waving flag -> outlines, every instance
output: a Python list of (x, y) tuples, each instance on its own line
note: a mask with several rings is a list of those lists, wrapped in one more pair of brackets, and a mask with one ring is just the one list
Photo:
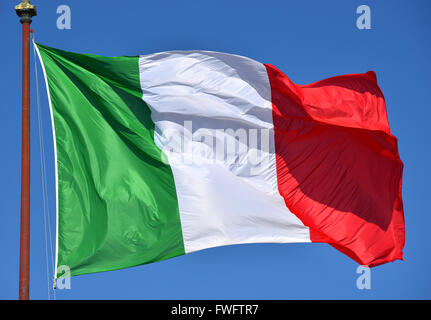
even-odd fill
[(373, 72), (340, 76), (305, 85), (296, 85), (277, 68), (241, 56), (207, 51), (173, 51), (135, 57), (107, 57), (67, 52), (37, 44), (46, 78), (55, 139), (57, 202), (57, 266), (68, 265), (73, 275), (118, 269), (157, 261), (215, 246), (263, 242), (287, 243), (298, 242), (326, 242), (364, 266), (373, 266), (401, 258), (404, 241), (404, 223), (401, 193), (402, 163), (399, 157), (396, 138), (390, 132), (384, 98)]

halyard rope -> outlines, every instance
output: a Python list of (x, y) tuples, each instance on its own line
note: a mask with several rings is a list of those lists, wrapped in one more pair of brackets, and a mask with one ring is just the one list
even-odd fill
[[(51, 289), (50, 272), (49, 273), (50, 266), (48, 254), (48, 243), (51, 257), (51, 266), (55, 268), (54, 263), (54, 259), (52, 242), (52, 238), (50, 218), (50, 214), (48, 196), (47, 188), (46, 169), (45, 154), (42, 117), (40, 103), (40, 99), (37, 66), (37, 56), (35, 44), (35, 39), (33, 31), (31, 34), (33, 45), (35, 76), (37, 103), (38, 128), (39, 138), (41, 168), (42, 197), (43, 206), (44, 226), (45, 245), (46, 261), (47, 282), (48, 292), (48, 301), (51, 297), (50, 293)], [(56, 298), (56, 293), (53, 289), (53, 293), (54, 301)]]

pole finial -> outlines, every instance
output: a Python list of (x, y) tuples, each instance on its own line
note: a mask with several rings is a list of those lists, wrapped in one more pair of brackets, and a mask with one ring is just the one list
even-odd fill
[(31, 4), (29, 0), (22, 0), (22, 2), (14, 7), (17, 14), (21, 19), (20, 18), (21, 23), (31, 23), (32, 21), (32, 17), (37, 15), (37, 13), (36, 6)]

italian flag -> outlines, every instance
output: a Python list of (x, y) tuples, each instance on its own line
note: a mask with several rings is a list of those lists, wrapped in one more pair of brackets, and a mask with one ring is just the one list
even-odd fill
[(396, 138), (390, 132), (384, 99), (374, 72), (337, 76), (306, 85), (297, 85), (274, 66), (236, 55), (206, 51), (173, 51), (133, 57), (108, 57), (68, 52), (36, 44), (46, 80), (53, 126), (56, 168), (57, 227), (56, 268), (65, 265), (76, 275), (119, 269), (153, 262), (212, 247), (248, 243), (326, 242), (359, 263), (370, 267), (402, 258), (404, 242), (404, 224), (401, 186), (403, 164), (399, 157)]

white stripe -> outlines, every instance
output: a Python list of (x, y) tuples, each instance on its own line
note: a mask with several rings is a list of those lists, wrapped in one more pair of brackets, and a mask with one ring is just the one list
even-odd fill
[(58, 259), (58, 228), (59, 218), (58, 214), (59, 212), (58, 207), (59, 209), (58, 198), (58, 178), (57, 157), (57, 153), (55, 127), (54, 125), (53, 110), (51, 102), (51, 98), (50, 93), (45, 67), (37, 45), (33, 40), (33, 45), (36, 49), (42, 68), (44, 76), (48, 99), (49, 105), (50, 114), (51, 122), (51, 127), (53, 135), (54, 161), (55, 171), (55, 191), (56, 197), (55, 195), (56, 207), (56, 244), (55, 248), (54, 283), (55, 287), (55, 281), (57, 277)]
[[(266, 69), (262, 64), (244, 57), (213, 52), (197, 51), (175, 51), (140, 56), (139, 65), (143, 100), (148, 104), (155, 127), (155, 142), (165, 153), (172, 168), (176, 186), (185, 248), (186, 253), (217, 246), (246, 243), (271, 242), (310, 242), (309, 231), (296, 216), (289, 211), (278, 191), (277, 183), (272, 116), (271, 91)], [(237, 151), (228, 157), (221, 153), (220, 141), (237, 144)], [(263, 146), (266, 133), (270, 139), (266, 151)], [(253, 142), (252, 130), (258, 134), (258, 143)], [(260, 155), (259, 161), (252, 157), (256, 153)]]

